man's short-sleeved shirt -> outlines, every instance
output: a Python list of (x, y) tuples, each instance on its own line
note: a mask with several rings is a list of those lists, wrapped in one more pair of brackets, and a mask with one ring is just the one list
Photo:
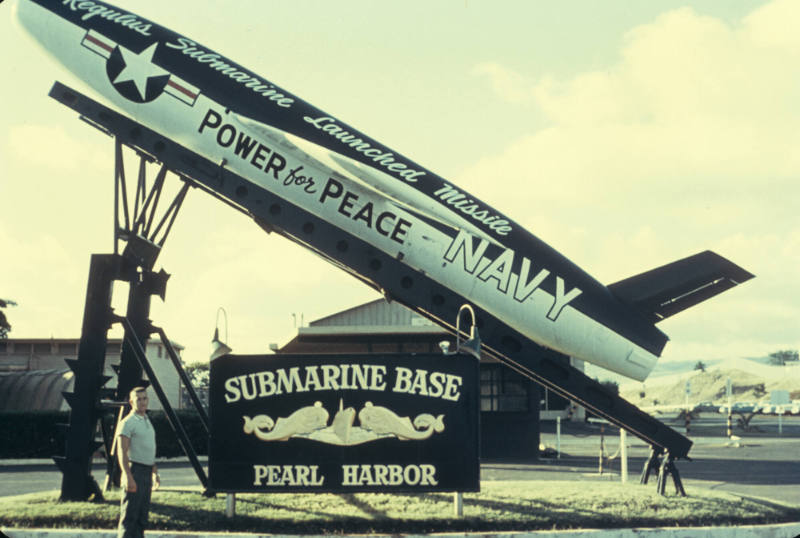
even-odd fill
[(155, 462), (156, 449), (155, 434), (154, 429), (149, 419), (145, 416), (141, 416), (135, 413), (131, 413), (121, 422), (119, 435), (128, 437), (130, 440), (129, 461), (152, 466)]

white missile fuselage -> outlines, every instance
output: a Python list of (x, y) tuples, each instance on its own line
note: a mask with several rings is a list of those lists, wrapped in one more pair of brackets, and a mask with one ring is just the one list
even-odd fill
[(638, 380), (646, 379), (667, 341), (666, 336), (597, 281), (508, 218), (454, 185), (307, 103), (196, 42), (128, 12), (101, 2), (85, 0), (19, 0), (16, 9), (21, 26), (67, 69), (96, 92), (100, 100), (147, 127), (237, 174), (251, 183), (343, 230), (445, 287), (538, 344)]

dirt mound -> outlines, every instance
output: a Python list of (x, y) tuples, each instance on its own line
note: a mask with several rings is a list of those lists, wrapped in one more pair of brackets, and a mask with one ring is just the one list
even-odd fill
[(783, 376), (769, 375), (773, 372), (756, 372), (737, 369), (716, 369), (707, 371), (698, 370), (678, 376), (667, 382), (658, 379), (650, 380), (639, 386), (631, 385), (622, 387), (621, 395), (632, 403), (638, 406), (667, 405), (677, 405), (685, 402), (687, 381), (689, 386), (689, 401), (693, 403), (710, 401), (722, 405), (727, 403), (726, 392), (727, 379), (731, 379), (733, 401), (769, 401), (769, 394), (775, 390), (786, 390), (796, 395), (800, 393), (800, 372), (792, 371), (793, 375)]

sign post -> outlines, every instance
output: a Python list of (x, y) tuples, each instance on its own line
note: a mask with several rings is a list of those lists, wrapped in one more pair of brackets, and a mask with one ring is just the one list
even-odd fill
[(236, 500), (235, 493), (228, 493), (226, 496), (226, 518), (232, 518), (235, 516), (235, 512)]
[(556, 420), (556, 445), (557, 459), (561, 459), (561, 417), (557, 415)]
[(691, 413), (689, 399), (691, 391), (691, 384), (689, 379), (687, 379), (685, 385), (685, 399), (684, 410), (685, 428), (685, 432), (688, 438), (690, 433)]
[(454, 517), (463, 517), (463, 493), (459, 491), (460, 492), (454, 492)]
[(628, 479), (628, 468), (627, 445), (627, 432), (624, 428), (620, 428), (620, 467), (621, 483), (627, 483)]
[(775, 406), (778, 417), (778, 432), (779, 436), (782, 436), (782, 417), (785, 411), (785, 407), (791, 403), (789, 390), (775, 390), (771, 392), (770, 399), (770, 404)]
[(727, 410), (727, 429), (726, 433), (728, 438), (731, 439), (733, 434), (732, 431), (732, 382), (729, 376), (726, 381)]

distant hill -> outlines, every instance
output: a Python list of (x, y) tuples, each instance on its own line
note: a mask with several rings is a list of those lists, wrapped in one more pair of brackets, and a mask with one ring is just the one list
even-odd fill
[(697, 361), (670, 361), (659, 365), (644, 383), (630, 382), (621, 383), (620, 388), (621, 395), (637, 406), (652, 406), (656, 400), (658, 405), (671, 405), (680, 404), (685, 401), (686, 383), (689, 382), (689, 401), (695, 403), (705, 401), (709, 401), (723, 405), (726, 401), (726, 379), (731, 378), (733, 401), (769, 401), (770, 392), (774, 390), (788, 390), (793, 400), (800, 400), (800, 364), (795, 363), (783, 366), (775, 366), (758, 359), (729, 359), (727, 360), (703, 361), (706, 366), (706, 371), (694, 370)]

